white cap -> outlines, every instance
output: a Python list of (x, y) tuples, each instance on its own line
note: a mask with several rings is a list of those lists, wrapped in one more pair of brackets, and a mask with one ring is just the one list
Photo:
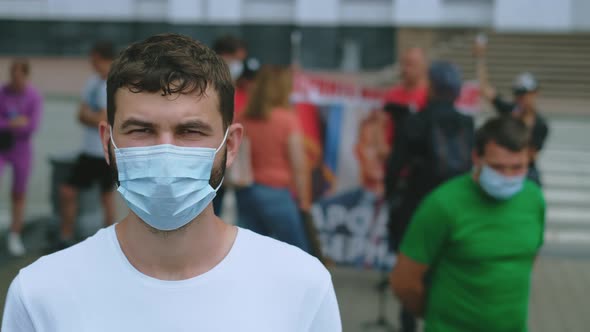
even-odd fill
[(512, 86), (514, 93), (525, 93), (535, 91), (538, 89), (538, 83), (533, 74), (529, 72), (525, 72), (517, 76), (514, 81)]

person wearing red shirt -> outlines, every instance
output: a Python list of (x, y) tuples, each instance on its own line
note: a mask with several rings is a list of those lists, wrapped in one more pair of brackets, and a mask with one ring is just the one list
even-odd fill
[[(417, 112), (423, 110), (427, 104), (428, 94), (428, 64), (424, 50), (420, 48), (411, 48), (404, 51), (400, 60), (401, 79), (400, 83), (393, 87), (386, 95), (384, 99), (384, 110), (391, 115), (387, 120), (385, 135), (388, 142), (393, 149), (395, 140), (395, 125), (403, 123), (404, 118), (410, 113)], [(413, 315), (404, 308), (400, 309), (400, 319), (401, 331), (406, 332), (415, 332), (417, 329), (416, 320)], [(402, 168), (395, 177), (406, 177), (408, 172), (407, 168)]]
[(250, 58), (245, 60), (243, 66), (243, 71), (241, 75), (236, 82), (236, 85), (234, 101), (234, 118), (236, 119), (240, 118), (248, 103), (248, 97), (255, 78), (258, 71), (260, 67), (260, 62), (255, 58)]
[[(400, 60), (401, 82), (396, 85), (385, 95), (384, 100), (385, 105), (391, 104), (400, 106), (404, 106), (414, 111), (420, 111), (425, 107), (427, 100), (427, 62), (425, 52), (420, 48), (411, 48), (404, 51)], [(386, 137), (389, 144), (393, 144), (394, 138), (395, 123), (394, 116), (397, 114), (393, 114), (388, 122), (386, 130)], [(392, 111), (396, 112), (394, 108)]]
[[(228, 67), (231, 78), (237, 91), (239, 90), (238, 86), (238, 80), (242, 75), (244, 71), (244, 62), (248, 55), (247, 45), (243, 40), (231, 35), (226, 35), (215, 40), (212, 47), (215, 53), (219, 55), (224, 60)], [(214, 211), (216, 215), (221, 215), (227, 182), (220, 187), (213, 201)], [(240, 106), (238, 99), (238, 91), (234, 96), (234, 109), (236, 108), (236, 104)], [(233, 117), (236, 118), (237, 112)]]

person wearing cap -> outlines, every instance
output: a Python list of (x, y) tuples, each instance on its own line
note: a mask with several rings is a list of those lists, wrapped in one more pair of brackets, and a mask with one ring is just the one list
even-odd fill
[(235, 82), (242, 74), (244, 70), (244, 62), (247, 58), (248, 52), (246, 43), (242, 40), (232, 35), (225, 35), (215, 40), (212, 47), (215, 52), (223, 59), (228, 66), (232, 80)]
[(409, 110), (414, 111), (419, 111), (423, 110), (427, 103), (428, 87), (428, 61), (425, 52), (422, 48), (414, 47), (405, 50), (401, 53), (400, 64), (400, 82), (389, 90), (384, 97), (384, 110), (392, 116), (386, 124), (386, 141), (391, 145), (395, 139), (395, 127), (403, 121)]
[[(386, 198), (390, 205), (389, 237), (394, 251), (398, 251), (402, 239), (416, 209), (426, 195), (442, 183), (454, 176), (469, 171), (472, 165), (470, 156), (473, 145), (474, 123), (471, 117), (460, 113), (453, 104), (461, 92), (462, 78), (457, 66), (447, 62), (437, 61), (432, 64), (428, 71), (428, 98), (426, 106), (423, 111), (409, 115), (399, 128), (392, 154), (388, 163), (386, 175)], [(417, 331), (416, 321), (413, 314), (403, 306), (400, 315), (402, 332)], [(398, 175), (406, 168), (409, 174), (404, 178)], [(438, 151), (446, 151), (439, 155)]]
[[(241, 111), (245, 106), (245, 102), (239, 98), (243, 98), (243, 96), (239, 91), (239, 79), (242, 75), (244, 71), (244, 63), (246, 60), (248, 54), (247, 45), (243, 40), (231, 35), (224, 35), (214, 41), (212, 47), (213, 51), (222, 58), (228, 67), (232, 81), (233, 81), (236, 91), (234, 97), (234, 107)], [(213, 201), (214, 210), (217, 215), (221, 215), (226, 189), (231, 186), (230, 179), (227, 180), (218, 191)]]
[(254, 82), (257, 73), (261, 66), (259, 61), (255, 58), (249, 58), (244, 61), (243, 66), (243, 70), (240, 76), (236, 82), (236, 88), (234, 101), (234, 105), (235, 117), (239, 118), (245, 109), (248, 104), (248, 98), (249, 94)]
[(489, 84), (487, 68), (485, 59), (486, 49), (485, 43), (476, 43), (474, 50), (474, 54), (477, 59), (477, 73), (481, 91), (481, 95), (491, 103), (496, 111), (503, 115), (511, 115), (520, 119), (526, 124), (529, 129), (531, 137), (531, 155), (528, 175), (528, 178), (539, 185), (542, 183), (540, 173), (536, 166), (536, 161), (538, 153), (542, 150), (549, 132), (549, 128), (545, 119), (538, 113), (537, 100), (539, 88), (539, 84), (533, 74), (526, 72), (519, 74), (514, 81), (512, 87), (514, 98), (512, 102), (507, 101), (500, 96), (494, 87)]

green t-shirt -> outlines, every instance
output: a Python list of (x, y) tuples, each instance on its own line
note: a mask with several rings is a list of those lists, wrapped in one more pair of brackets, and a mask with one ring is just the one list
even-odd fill
[(496, 200), (487, 195), (472, 178), (470, 174), (453, 179), (444, 184), (427, 197), (417, 211), (401, 244), (401, 252), (413, 260), (430, 266), (428, 279), (425, 315), (426, 332), (469, 332), (473, 331), (514, 332), (526, 331), (530, 280), (534, 259), (543, 242), (545, 204), (542, 192), (534, 183), (527, 181), (522, 191), (507, 201)]

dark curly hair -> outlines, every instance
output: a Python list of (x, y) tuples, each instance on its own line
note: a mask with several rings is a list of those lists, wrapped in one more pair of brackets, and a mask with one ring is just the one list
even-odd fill
[(479, 156), (483, 156), (485, 153), (485, 148), (488, 143), (493, 142), (506, 149), (513, 152), (518, 152), (522, 151), (530, 146), (530, 131), (527, 127), (524, 122), (511, 116), (499, 116), (489, 120), (480, 128), (476, 131), (476, 151)]
[(148, 92), (153, 93), (161, 91), (162, 95), (183, 94), (193, 94), (204, 95), (209, 85), (214, 89), (218, 97), (224, 130), (233, 122), (234, 96), (234, 89), (227, 65), (219, 56), (205, 45), (186, 36), (175, 34), (159, 34), (133, 44), (123, 50), (113, 63), (107, 79), (107, 116), (109, 124), (113, 126), (116, 111), (115, 94), (119, 88), (128, 88), (132, 93)]

